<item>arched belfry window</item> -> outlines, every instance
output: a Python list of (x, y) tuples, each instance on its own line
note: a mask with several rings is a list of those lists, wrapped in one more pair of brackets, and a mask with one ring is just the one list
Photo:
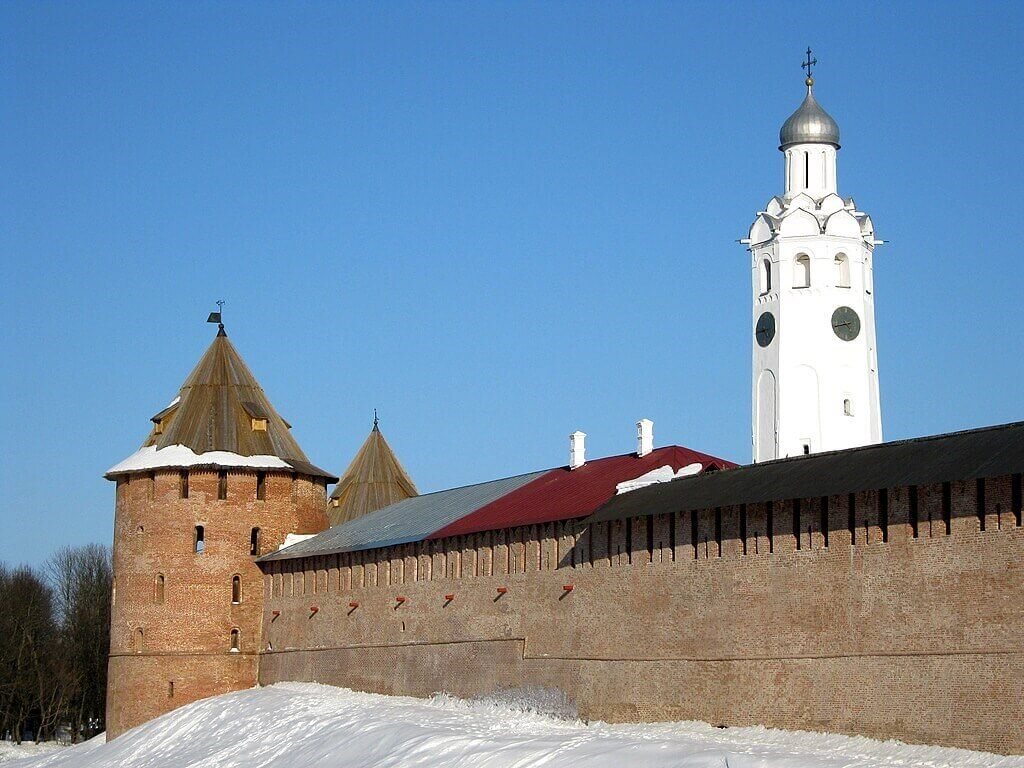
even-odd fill
[(811, 266), (809, 254), (798, 254), (794, 261), (793, 288), (808, 288), (811, 284)]
[(836, 287), (849, 288), (851, 284), (850, 279), (850, 269), (849, 260), (846, 254), (840, 253), (835, 256)]
[(154, 597), (157, 604), (163, 604), (165, 599), (165, 578), (163, 574), (158, 574), (155, 581), (155, 593)]
[(772, 289), (771, 263), (770, 259), (766, 258), (762, 260), (760, 270), (760, 293), (763, 295), (769, 293)]
[(232, 578), (232, 604), (241, 604), (241, 587), (240, 576), (236, 574)]

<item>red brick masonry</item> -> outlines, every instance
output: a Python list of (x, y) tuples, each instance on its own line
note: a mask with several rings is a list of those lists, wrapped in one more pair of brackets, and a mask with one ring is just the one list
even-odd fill
[[(217, 471), (191, 471), (187, 473), (187, 498), (183, 498), (183, 477), (177, 469), (127, 476), (118, 480), (114, 538), (114, 585), (107, 713), (107, 734), (111, 738), (134, 726), (184, 704), (213, 695), (248, 687), (256, 684), (263, 604), (262, 575), (251, 549), (253, 528), (259, 528), (258, 555), (278, 548), (289, 532), (314, 533), (326, 528), (324, 481), (272, 470), (262, 474), (262, 493), (258, 493), (256, 471), (230, 471), (222, 479)], [(194, 537), (196, 525), (204, 526), (205, 550), (197, 554)], [(232, 630), (238, 630), (238, 651), (232, 650)], [(239, 594), (233, 594), (233, 577), (239, 576)]]
[[(265, 604), (259, 678), (265, 684), (286, 680), (318, 681), (363, 690), (422, 696), (441, 690), (468, 696), (507, 686), (536, 684), (561, 688), (577, 701), (583, 716), (614, 721), (696, 719), (718, 724), (822, 730), (1010, 753), (1024, 753), (1024, 529), (1011, 501), (1011, 477), (996, 477), (979, 484), (972, 481), (828, 497), (825, 515), (822, 499), (788, 500), (582, 526), (572, 521), (480, 533), (365, 552), (264, 563)], [(140, 670), (138, 685), (152, 677)]]

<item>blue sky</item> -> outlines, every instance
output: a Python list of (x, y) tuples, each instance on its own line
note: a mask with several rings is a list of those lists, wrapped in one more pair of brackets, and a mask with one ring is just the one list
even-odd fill
[(2, 324), (0, 560), (39, 562), (59, 545), (111, 540), (114, 490), (101, 474), (140, 445), (152, 415), (167, 403), (213, 336), (205, 314), (224, 298), (227, 330), (313, 462), (340, 473), (365, 437), (378, 407), (383, 430), (421, 489), (427, 491), (565, 463), (570, 431), (587, 431), (589, 456), (630, 451), (637, 418), (653, 418), (658, 444), (678, 443), (740, 461), (750, 456), (750, 274), (741, 239), (758, 209), (783, 186), (777, 129), (802, 98), (801, 53), (811, 44), (819, 60), (816, 95), (843, 128), (839, 192), (854, 196), (889, 244), (878, 250), (875, 274), (884, 431), (892, 439), (1024, 419), (1018, 388), (1024, 373), (1020, 326), (1024, 260), (1010, 238), (1020, 220), (1024, 68), (1022, 4), (679, 3), (101, 4), (23, 2), (0, 4), (0, 320)]

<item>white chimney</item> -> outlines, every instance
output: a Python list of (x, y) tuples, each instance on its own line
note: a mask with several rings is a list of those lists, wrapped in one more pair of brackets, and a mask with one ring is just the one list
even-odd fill
[(654, 443), (653, 432), (653, 421), (645, 418), (637, 422), (637, 438), (638, 444), (637, 453), (638, 457), (642, 457), (652, 452)]
[(586, 433), (577, 430), (570, 435), (570, 456), (569, 467), (571, 470), (581, 467), (585, 464), (585, 443)]

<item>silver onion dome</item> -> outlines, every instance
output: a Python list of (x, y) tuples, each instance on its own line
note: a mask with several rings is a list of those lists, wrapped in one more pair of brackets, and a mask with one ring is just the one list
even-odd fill
[(795, 144), (812, 143), (831, 144), (838, 149), (840, 145), (840, 132), (838, 124), (816, 101), (813, 94), (813, 78), (806, 78), (807, 94), (802, 104), (785, 122), (780, 131), (780, 151)]

